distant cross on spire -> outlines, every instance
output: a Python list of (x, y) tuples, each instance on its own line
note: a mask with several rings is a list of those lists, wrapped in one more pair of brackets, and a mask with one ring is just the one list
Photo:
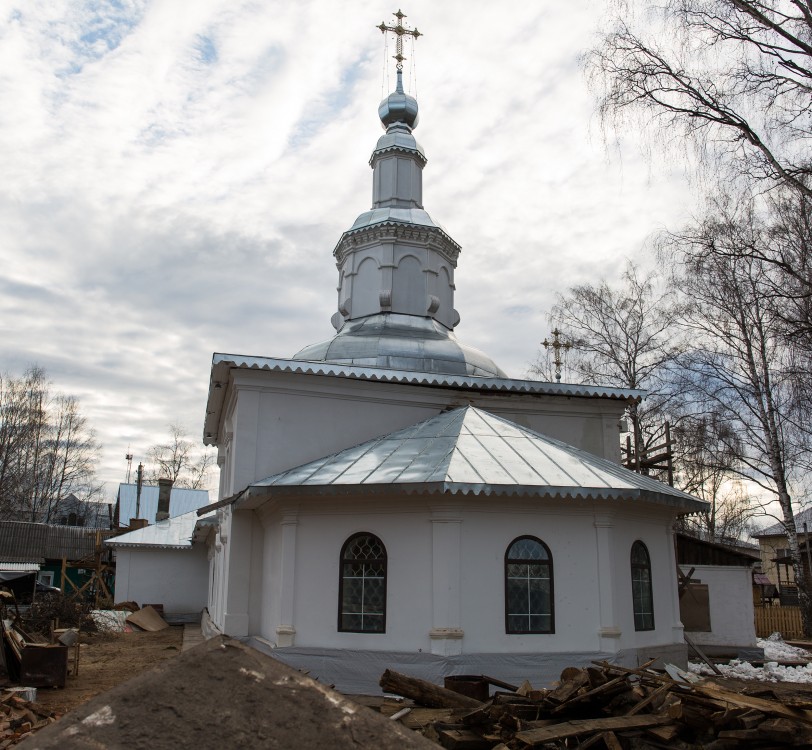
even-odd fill
[(572, 342), (561, 340), (562, 332), (556, 328), (552, 332), (553, 340), (551, 343), (546, 337), (542, 344), (546, 350), (552, 349), (554, 354), (555, 374), (556, 382), (560, 382), (562, 377), (561, 368), (563, 363), (561, 357), (562, 349), (565, 353), (573, 346)]
[(416, 39), (422, 35), (416, 28), (412, 30), (406, 29), (403, 25), (403, 20), (406, 16), (400, 9), (393, 14), (397, 20), (397, 24), (393, 26), (386, 25), (384, 21), (376, 27), (384, 34), (388, 31), (396, 34), (396, 53), (393, 57), (397, 62), (396, 67), (397, 71), (401, 72), (403, 68), (403, 60), (407, 59), (403, 56), (403, 36), (410, 36)]

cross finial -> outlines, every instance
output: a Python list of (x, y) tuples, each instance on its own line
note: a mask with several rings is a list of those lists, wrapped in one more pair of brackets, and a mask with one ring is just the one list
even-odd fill
[(555, 373), (556, 382), (560, 382), (562, 377), (561, 370), (562, 363), (561, 354), (562, 349), (565, 353), (574, 346), (572, 342), (559, 340), (563, 333), (556, 327), (552, 332), (553, 340), (551, 343), (547, 338), (541, 344), (547, 349), (553, 348), (554, 356), (554, 363), (556, 368)]
[(403, 19), (407, 16), (399, 9), (393, 14), (397, 20), (396, 25), (390, 26), (383, 22), (376, 27), (384, 34), (388, 31), (396, 34), (396, 54), (393, 56), (396, 61), (396, 69), (401, 72), (403, 68), (403, 62), (406, 58), (402, 55), (403, 49), (403, 36), (411, 36), (415, 39), (422, 35), (416, 28), (412, 30), (406, 29), (403, 24)]

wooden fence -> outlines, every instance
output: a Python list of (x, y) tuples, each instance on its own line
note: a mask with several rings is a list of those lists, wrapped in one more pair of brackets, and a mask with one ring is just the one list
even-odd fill
[(755, 624), (757, 636), (761, 638), (769, 636), (772, 632), (780, 632), (785, 640), (790, 639), (799, 639), (803, 637), (803, 633), (801, 623), (800, 608), (796, 606), (755, 606)]

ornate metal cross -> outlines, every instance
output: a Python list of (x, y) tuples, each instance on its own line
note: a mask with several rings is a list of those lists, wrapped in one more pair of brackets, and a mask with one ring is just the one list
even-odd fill
[(397, 60), (396, 69), (401, 72), (403, 68), (403, 62), (406, 58), (402, 55), (403, 49), (403, 36), (411, 36), (415, 39), (422, 35), (417, 29), (409, 30), (403, 26), (403, 20), (406, 16), (400, 9), (393, 14), (397, 20), (396, 26), (387, 26), (384, 21), (376, 27), (384, 34), (388, 31), (396, 34), (396, 53), (393, 57)]
[(552, 332), (553, 340), (551, 343), (546, 337), (542, 344), (548, 351), (551, 347), (554, 353), (555, 375), (556, 381), (560, 382), (562, 377), (561, 370), (562, 363), (561, 354), (562, 350), (565, 352), (572, 348), (573, 344), (568, 341), (561, 341), (562, 332), (555, 328)]

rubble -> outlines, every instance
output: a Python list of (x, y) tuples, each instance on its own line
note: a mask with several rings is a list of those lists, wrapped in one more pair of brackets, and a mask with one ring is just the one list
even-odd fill
[[(766, 685), (759, 697), (732, 690), (709, 679), (701, 680), (673, 667), (667, 674), (650, 668), (653, 661), (635, 669), (599, 662), (586, 669), (566, 668), (556, 688), (535, 690), (528, 684), (497, 691), (487, 700), (461, 708), (457, 699), (445, 699), (441, 688), (387, 670), (380, 682), (385, 691), (395, 693), (432, 708), (415, 707), (399, 720), (450, 750), (524, 750), (528, 748), (590, 748), (610, 750), (660, 748), (732, 750), (736, 748), (783, 748), (812, 746), (812, 696), (788, 701), (775, 696)], [(505, 684), (483, 675), (485, 682)]]
[(13, 746), (33, 733), (56, 721), (54, 715), (36, 703), (28, 701), (19, 696), (15, 690), (3, 690), (0, 696), (0, 750)]

